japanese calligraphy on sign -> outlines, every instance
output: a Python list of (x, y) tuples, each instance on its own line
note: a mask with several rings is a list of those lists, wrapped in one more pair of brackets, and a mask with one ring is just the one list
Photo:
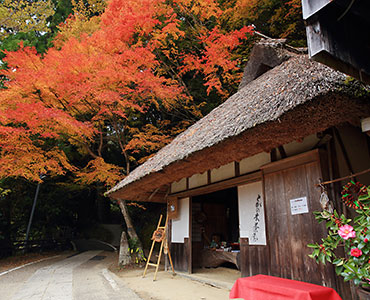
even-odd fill
[(238, 189), (239, 219), (240, 233), (240, 238), (248, 238), (250, 245), (266, 245), (266, 233), (265, 226), (264, 207), (262, 189), (262, 182), (256, 182), (237, 187)]
[(258, 240), (258, 232), (260, 228), (259, 224), (260, 222), (260, 217), (262, 205), (261, 202), (261, 196), (258, 194), (255, 205), (255, 214), (253, 220), (254, 221), (252, 237), (251, 238), (252, 242), (257, 242)]

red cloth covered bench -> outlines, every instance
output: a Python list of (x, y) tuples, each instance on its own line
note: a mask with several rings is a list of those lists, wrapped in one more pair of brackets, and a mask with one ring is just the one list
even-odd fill
[(247, 300), (342, 300), (335, 290), (331, 288), (321, 286), (303, 282), (264, 275), (255, 275), (257, 276), (246, 277), (237, 279), (233, 286), (229, 297), (230, 299), (241, 298)]

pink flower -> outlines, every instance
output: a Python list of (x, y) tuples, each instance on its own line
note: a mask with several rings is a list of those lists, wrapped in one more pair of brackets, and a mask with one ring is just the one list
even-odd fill
[(362, 255), (362, 250), (361, 250), (357, 248), (352, 248), (350, 254), (351, 256), (358, 257)]
[(338, 233), (343, 239), (347, 240), (349, 238), (355, 238), (356, 236), (356, 232), (354, 231), (352, 226), (348, 225), (344, 225), (339, 228)]
[(366, 239), (365, 237), (364, 242), (367, 243), (368, 241), (367, 237)]

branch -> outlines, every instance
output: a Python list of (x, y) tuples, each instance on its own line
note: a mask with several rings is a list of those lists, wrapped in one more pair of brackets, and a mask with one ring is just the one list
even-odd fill
[(67, 136), (73, 140), (77, 142), (83, 146), (92, 157), (96, 159), (97, 158), (102, 156), (100, 154), (99, 156), (94, 153), (88, 145), (88, 144), (85, 143), (77, 139), (72, 136), (65, 135)]
[(102, 153), (103, 141), (103, 137), (102, 128), (99, 129), (101, 129), (100, 132), (100, 138), (98, 150), (98, 154), (101, 158), (102, 157)]
[[(112, 124), (114, 128), (117, 133), (116, 137), (119, 144), (121, 150), (125, 158), (126, 162), (126, 174), (127, 176), (130, 172), (130, 163), (128, 155), (122, 142), (123, 136), (122, 138), (121, 130), (118, 128), (116, 120), (114, 120), (112, 123)], [(112, 117), (115, 119), (114, 116)]]
[(370, 172), (370, 169), (367, 169), (360, 172), (346, 176), (333, 180), (327, 181), (317, 184), (315, 184), (316, 187), (320, 187), (322, 185), (326, 185), (332, 183), (338, 182), (349, 178), (353, 178), (360, 175), (365, 174)]

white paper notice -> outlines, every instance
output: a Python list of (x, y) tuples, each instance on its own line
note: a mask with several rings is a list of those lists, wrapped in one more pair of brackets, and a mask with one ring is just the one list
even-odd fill
[(302, 198), (298, 198), (290, 200), (291, 212), (292, 215), (308, 213), (309, 212), (307, 202), (307, 197), (300, 197)]

